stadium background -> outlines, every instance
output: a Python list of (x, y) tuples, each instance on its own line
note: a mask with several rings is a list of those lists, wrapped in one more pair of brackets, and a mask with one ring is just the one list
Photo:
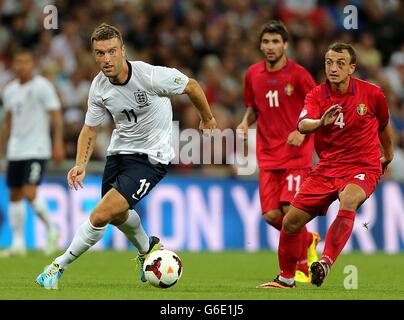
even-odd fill
[[(10, 65), (13, 52), (19, 46), (27, 46), (34, 50), (39, 72), (55, 83), (63, 105), (67, 159), (61, 166), (49, 163), (47, 176), (40, 192), (47, 201), (53, 219), (61, 229), (60, 248), (66, 247), (72, 238), (74, 231), (90, 212), (99, 198), (100, 176), (112, 126), (111, 120), (105, 122), (97, 140), (97, 145), (85, 184), (85, 189), (75, 192), (68, 190), (64, 176), (73, 163), (77, 138), (83, 122), (90, 83), (97, 72), (91, 53), (89, 37), (94, 27), (104, 21), (116, 25), (123, 33), (128, 59), (138, 59), (154, 64), (176, 67), (202, 84), (220, 128), (234, 130), (244, 113), (242, 94), (244, 72), (248, 66), (261, 59), (258, 49), (257, 38), (261, 25), (273, 18), (284, 20), (292, 37), (287, 55), (310, 70), (317, 82), (323, 81), (323, 54), (329, 44), (337, 40), (353, 43), (358, 51), (359, 67), (356, 76), (380, 85), (386, 94), (396, 134), (395, 158), (389, 171), (372, 197), (359, 211), (353, 236), (344, 251), (358, 249), (363, 252), (381, 250), (392, 253), (404, 250), (404, 32), (404, 5), (402, 1), (342, 1), (200, 0), (162, 0), (148, 1), (136, 0), (58, 1), (2, 0), (0, 4), (0, 92), (13, 77)], [(178, 164), (172, 166), (169, 176), (141, 203), (138, 209), (149, 232), (161, 236), (166, 246), (176, 250), (197, 251), (201, 250), (218, 251), (229, 249), (252, 251), (277, 248), (277, 232), (266, 226), (261, 220), (256, 175), (240, 176), (232, 165), (191, 165)], [(8, 247), (11, 237), (7, 214), (8, 191), (4, 182), (5, 162), (2, 158), (0, 165), (0, 247)], [(198, 117), (187, 97), (173, 97), (174, 119), (179, 121), (181, 130), (198, 127)], [(45, 240), (43, 227), (29, 210), (26, 225), (26, 236), (29, 249), (42, 248)], [(119, 232), (110, 228), (96, 248), (126, 249), (129, 245)], [(44, 7), (49, 4), (55, 5), (58, 11), (58, 30), (43, 29)], [(358, 29), (345, 30), (344, 25), (344, 7), (351, 4), (358, 8)], [(323, 238), (327, 227), (336, 213), (335, 203), (326, 218), (320, 218), (311, 223), (311, 228), (319, 231)], [(232, 155), (222, 153), (223, 164)], [(250, 145), (252, 160), (254, 157), (254, 145)], [(4, 112), (0, 106), (0, 118)]]

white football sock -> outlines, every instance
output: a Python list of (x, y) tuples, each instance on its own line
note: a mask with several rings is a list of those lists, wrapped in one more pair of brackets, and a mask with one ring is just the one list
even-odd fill
[(100, 240), (105, 232), (107, 226), (101, 227), (94, 227), (88, 218), (78, 229), (70, 245), (64, 254), (60, 256), (55, 259), (55, 263), (59, 265), (59, 267), (63, 269), (67, 267), (70, 263), (77, 259), (79, 256), (85, 252)]
[(24, 233), (25, 219), (25, 205), (23, 200), (18, 201), (11, 201), (9, 205), (9, 219), (11, 228), (13, 232), (12, 243), (11, 248), (25, 249), (25, 237)]
[(285, 283), (289, 285), (292, 285), (294, 282), (294, 278), (287, 278), (280, 276), (279, 275), (279, 280), (280, 280)]
[(116, 227), (123, 232), (130, 241), (138, 250), (141, 255), (145, 253), (149, 250), (149, 238), (145, 232), (141, 224), (140, 218), (135, 210), (128, 210), (128, 219), (122, 224)]
[(52, 225), (49, 213), (46, 205), (41, 199), (37, 197), (31, 202), (30, 202), (33, 209), (37, 215), (40, 220), (44, 223), (48, 231), (51, 227)]

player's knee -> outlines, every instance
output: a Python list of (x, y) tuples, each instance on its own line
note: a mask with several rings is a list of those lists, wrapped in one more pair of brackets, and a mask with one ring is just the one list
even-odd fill
[(29, 202), (33, 202), (34, 201), (36, 197), (36, 193), (26, 193), (28, 194), (24, 194), (24, 196)]
[(289, 222), (284, 222), (282, 226), (283, 231), (287, 233), (293, 234), (298, 233), (301, 229), (301, 228), (298, 224), (294, 224)]
[(37, 193), (37, 186), (35, 185), (25, 185), (23, 189), (23, 195), (27, 200), (31, 202), (35, 200)]
[(284, 232), (294, 234), (294, 233), (298, 233), (302, 228), (303, 226), (301, 222), (295, 219), (291, 219), (286, 215), (284, 219), (283, 218), (282, 228)]
[(355, 194), (345, 193), (340, 195), (340, 208), (344, 210), (351, 210), (353, 211), (357, 209), (359, 205), (363, 200), (362, 198)]
[(275, 227), (279, 224), (281, 227), (281, 221), (282, 215), (280, 211), (278, 210), (273, 210), (275, 211), (270, 211), (263, 214), (263, 218), (266, 222), (267, 223)]
[(128, 211), (126, 211), (124, 212), (110, 221), (110, 225), (111, 224), (115, 226), (119, 226), (121, 225), (128, 220)]
[(22, 188), (12, 188), (10, 191), (10, 200), (14, 202), (19, 201), (21, 201), (23, 198), (23, 193)]
[(98, 227), (102, 227), (110, 223), (113, 219), (113, 218), (107, 211), (98, 209), (96, 208), (93, 212), (90, 217), (90, 220), (93, 226)]

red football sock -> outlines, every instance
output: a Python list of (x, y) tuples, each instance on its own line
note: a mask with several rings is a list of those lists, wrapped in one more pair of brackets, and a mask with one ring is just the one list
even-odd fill
[(295, 274), (297, 263), (301, 255), (302, 243), (303, 237), (305, 236), (305, 232), (302, 228), (302, 230), (294, 234), (290, 234), (283, 231), (285, 230), (281, 230), (278, 251), (278, 257), (280, 269), (280, 276), (287, 278), (294, 278)]
[(354, 224), (355, 215), (355, 211), (339, 210), (337, 217), (331, 225), (327, 233), (325, 241), (325, 245), (323, 253), (321, 259), (325, 260), (328, 264), (331, 267), (344, 247), (350, 236), (352, 232)]
[(308, 233), (306, 226), (304, 226), (301, 232), (303, 233), (302, 237), (301, 246), (301, 253), (299, 259), (297, 263), (297, 270), (304, 272), (307, 276), (308, 276), (307, 251), (312, 241), (312, 235), (309, 231)]

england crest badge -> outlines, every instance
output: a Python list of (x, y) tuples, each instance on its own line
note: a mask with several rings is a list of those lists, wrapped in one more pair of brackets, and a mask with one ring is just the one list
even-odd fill
[(144, 107), (149, 105), (148, 97), (146, 92), (138, 90), (139, 91), (134, 92), (135, 100), (139, 107)]

